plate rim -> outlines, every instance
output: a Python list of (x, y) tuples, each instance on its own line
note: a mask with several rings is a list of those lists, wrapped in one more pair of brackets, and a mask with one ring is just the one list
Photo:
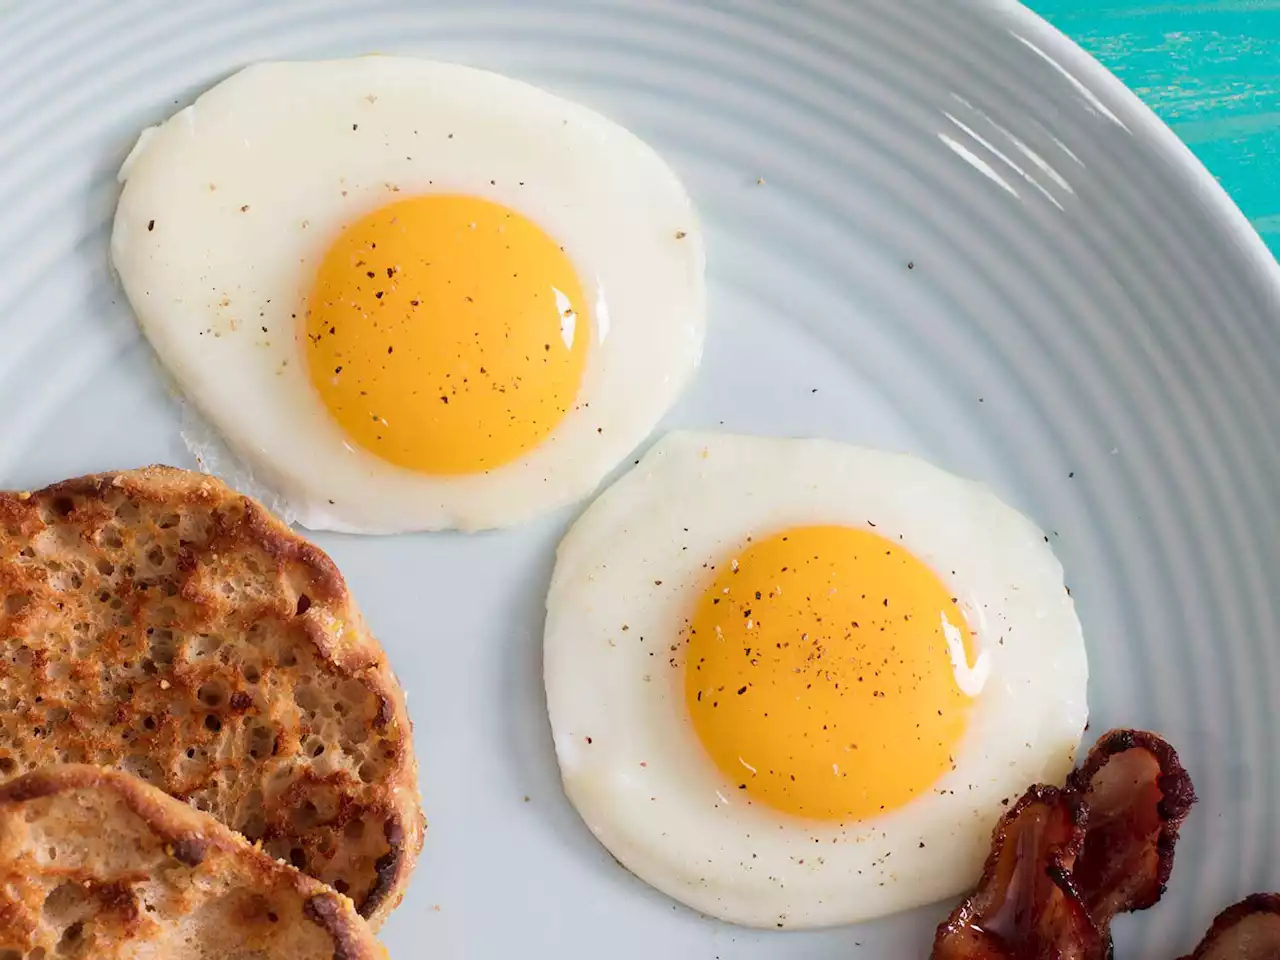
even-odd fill
[(1280, 311), (1280, 262), (1221, 183), (1191, 149), (1151, 107), (1103, 63), (1054, 24), (1018, 0), (975, 0), (991, 14), (1036, 35), (1067, 73), (1083, 83), (1084, 87), (1107, 102), (1106, 106), (1121, 113), (1131, 135), (1145, 138), (1152, 147), (1176, 165), (1176, 174), (1187, 179), (1188, 186), (1206, 201), (1209, 213), (1234, 241), (1230, 256), (1247, 266), (1270, 304)]

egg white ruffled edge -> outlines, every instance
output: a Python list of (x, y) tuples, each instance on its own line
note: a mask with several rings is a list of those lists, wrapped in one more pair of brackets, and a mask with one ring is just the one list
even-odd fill
[[(1039, 528), (984, 487), (910, 457), (820, 440), (791, 440), (679, 432), (663, 437), (637, 465), (600, 496), (561, 542), (548, 599), (543, 668), (554, 741), (567, 795), (594, 834), (624, 866), (653, 886), (705, 914), (748, 926), (802, 928), (861, 921), (956, 895), (977, 878), (995, 820), (1031, 782), (1059, 782), (1071, 768), (1087, 718), (1087, 662), (1082, 632), (1059, 565)], [(974, 560), (970, 544), (1000, 542), (1014, 556), (1004, 598), (957, 590), (963, 611), (992, 666), (985, 697), (976, 705), (956, 769), (906, 807), (867, 822), (845, 825), (790, 820), (734, 798), (688, 728), (679, 671), (665, 671), (670, 644), (676, 644), (703, 562), (719, 562), (748, 536), (807, 523), (844, 523), (866, 527), (871, 520), (881, 535), (895, 536), (956, 588), (948, 572)], [(928, 524), (958, 518), (964, 530), (946, 550), (928, 542)], [(728, 503), (733, 521), (719, 524), (711, 543), (697, 543), (698, 529)], [(1018, 593), (1045, 599), (1010, 619), (1004, 599)], [(773, 481), (820, 497), (793, 496), (779, 505), (766, 492)], [(1057, 644), (1018, 643), (1037, 627), (1052, 627)], [(879, 523), (887, 503), (909, 510), (901, 524)], [(989, 775), (979, 783), (965, 759), (981, 755)], [(979, 560), (994, 583), (1001, 583), (1001, 564)], [(1009, 699), (1014, 684), (1032, 688), (1020, 700)], [(937, 496), (913, 501), (921, 485)], [(999, 530), (973, 523), (997, 517)], [(636, 565), (632, 573), (618, 571), (628, 558)], [(650, 536), (668, 537), (650, 550)], [(1022, 711), (999, 716), (998, 706)]]
[[(360, 69), (414, 69), (454, 71), (525, 97), (538, 98), (559, 107), (567, 117), (587, 121), (632, 144), (674, 189), (677, 201), (685, 206), (675, 235), (691, 258), (692, 325), (675, 337), (680, 343), (678, 369), (665, 375), (649, 393), (662, 399), (639, 425), (611, 433), (606, 442), (608, 452), (589, 456), (589, 479), (552, 485), (542, 490), (535, 502), (520, 509), (448, 506), (453, 494), (441, 492), (442, 502), (425, 504), (426, 519), (356, 516), (348, 504), (327, 509), (321, 502), (327, 498), (307, 495), (287, 477), (283, 467), (251, 444), (238, 445), (235, 438), (215, 426), (216, 417), (176, 384), (171, 370), (165, 376), (180, 407), (180, 436), (199, 470), (216, 476), (242, 492), (259, 499), (288, 522), (319, 531), (373, 535), (451, 529), (473, 531), (517, 525), (591, 495), (618, 464), (645, 442), (663, 415), (673, 406), (700, 364), (705, 333), (705, 252), (700, 219), (682, 184), (658, 153), (628, 130), (591, 109), (513, 78), (459, 64), (405, 57), (371, 56), (340, 61), (268, 62), (254, 64), (216, 84), (165, 121), (143, 130), (118, 170), (117, 182), (124, 186), (149, 147), (168, 126), (193, 127), (201, 101), (270, 71), (286, 71), (333, 64)], [(432, 480), (342, 444), (367, 463), (365, 469), (381, 471), (401, 483)], [(518, 460), (483, 474), (486, 485), (493, 475), (508, 472), (530, 458), (539, 459), (552, 441), (560, 443), (564, 423), (546, 440)], [(132, 302), (115, 261), (116, 236), (121, 230), (122, 209), (117, 209), (108, 268)], [(457, 489), (458, 478), (439, 478), (442, 490)], [(593, 300), (602, 296), (595, 280), (591, 282)]]

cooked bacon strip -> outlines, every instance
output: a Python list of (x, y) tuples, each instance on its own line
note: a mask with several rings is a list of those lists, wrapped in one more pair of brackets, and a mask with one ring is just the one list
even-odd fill
[(1181, 960), (1274, 960), (1280, 956), (1280, 893), (1258, 893), (1250, 896), (1220, 913), (1195, 951)]
[(931, 960), (1104, 960), (1108, 946), (1089, 916), (1074, 887), (1070, 871), (1083, 844), (1085, 812), (1080, 797), (1070, 792), (1042, 785), (1032, 787), (1000, 821), (993, 834), (992, 848), (978, 889), (938, 928)]
[(1083, 848), (1075, 864), (1073, 878), (1096, 926), (1106, 934), (1114, 917), (1120, 913), (1145, 909), (1156, 903), (1162, 895), (1171, 872), (1179, 829), (1196, 798), (1191, 780), (1172, 746), (1151, 732), (1115, 729), (1101, 737), (1083, 764), (1068, 780), (1068, 790), (1081, 796), (1088, 809), (1088, 825)]

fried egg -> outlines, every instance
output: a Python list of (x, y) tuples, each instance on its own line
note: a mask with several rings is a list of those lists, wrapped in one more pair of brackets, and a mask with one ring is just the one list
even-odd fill
[(305, 526), (368, 533), (505, 526), (580, 498), (653, 429), (699, 363), (704, 331), (703, 245), (695, 210), (674, 172), (636, 136), (592, 111), (513, 79), (457, 65), (405, 58), (369, 57), (343, 61), (258, 64), (234, 75), (140, 139), (125, 163), (111, 246), (113, 264), (144, 331), (181, 392)]
[(1081, 631), (1060, 567), (1039, 528), (984, 487), (910, 457), (822, 441), (675, 432), (667, 436), (588, 508), (561, 543), (547, 602), (544, 671), (550, 721), (566, 793), (596, 837), (625, 866), (657, 889), (707, 915), (755, 927), (816, 927), (859, 921), (952, 896), (976, 881), (998, 815), (1032, 782), (1058, 782), (1070, 771), (1086, 720), (1087, 661)]

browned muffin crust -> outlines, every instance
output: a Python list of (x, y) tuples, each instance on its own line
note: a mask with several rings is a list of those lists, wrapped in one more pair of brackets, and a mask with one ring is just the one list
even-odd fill
[(161, 956), (174, 960), (223, 960), (229, 956), (268, 960), (385, 960), (386, 955), (350, 900), (257, 849), (213, 819), (126, 773), (83, 765), (57, 765), (0, 785), (0, 958), (56, 957), (71, 960), (134, 960)]
[(333, 563), (319, 548), (293, 533), (257, 502), (206, 476), (165, 466), (72, 479), (32, 493), (0, 494), (0, 781), (58, 762), (84, 762), (126, 770), (191, 804), (353, 899), (361, 913), (377, 925), (399, 901), (421, 845), (424, 826), (418, 804), (416, 765), (403, 693)]

